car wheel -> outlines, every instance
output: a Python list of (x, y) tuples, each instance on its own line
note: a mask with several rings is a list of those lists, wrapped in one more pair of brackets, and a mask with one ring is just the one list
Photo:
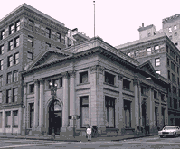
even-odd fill
[(164, 136), (162, 135), (158, 136), (161, 138)]
[(178, 135), (175, 133), (174, 136), (175, 137)]

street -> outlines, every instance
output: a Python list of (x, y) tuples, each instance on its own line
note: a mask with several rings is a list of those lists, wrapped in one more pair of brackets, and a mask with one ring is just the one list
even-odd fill
[(0, 149), (3, 148), (7, 148), (12, 149), (16, 148), (21, 149), (49, 149), (58, 149), (71, 148), (82, 149), (80, 148), (86, 149), (84, 148), (91, 149), (97, 148), (104, 149), (131, 149), (135, 148), (139, 149), (141, 148), (150, 149), (161, 149), (159, 148), (168, 149), (172, 148), (175, 149), (179, 149), (180, 147), (180, 136), (178, 137), (172, 138), (174, 137), (168, 138), (160, 138), (157, 136), (151, 136), (147, 137), (132, 139), (117, 141), (112, 142), (110, 141), (105, 141), (99, 142), (101, 141), (95, 142), (65, 142), (55, 141), (39, 140), (35, 140), (19, 139), (1, 138), (0, 145)]

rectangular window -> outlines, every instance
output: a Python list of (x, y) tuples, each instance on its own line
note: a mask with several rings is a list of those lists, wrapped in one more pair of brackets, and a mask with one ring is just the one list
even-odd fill
[(125, 126), (126, 128), (130, 128), (131, 126), (131, 102), (127, 100), (124, 100), (124, 105), (125, 119)]
[(0, 93), (0, 103), (2, 103), (2, 90)]
[(156, 58), (158, 59), (155, 59), (155, 66), (159, 66), (160, 64), (160, 58)]
[(5, 123), (5, 128), (10, 128), (12, 123), (11, 112), (12, 111), (6, 111), (5, 114), (6, 118)]
[(4, 54), (4, 45), (1, 45), (0, 48), (0, 54)]
[(9, 67), (13, 66), (13, 56), (12, 55), (7, 58), (8, 59), (7, 66)]
[(153, 48), (156, 50), (159, 50), (159, 45), (157, 45)]
[(158, 107), (155, 107), (155, 125), (158, 126), (158, 121), (157, 116), (158, 118)]
[(167, 66), (169, 66), (169, 58), (167, 58)]
[(115, 85), (115, 75), (111, 74), (107, 72), (105, 72), (105, 82), (112, 85)]
[(168, 29), (169, 32), (172, 32), (172, 28), (170, 26)]
[(172, 98), (170, 97), (169, 103), (170, 101), (170, 107), (172, 107)]
[(147, 55), (151, 55), (151, 48), (147, 48)]
[(19, 53), (15, 53), (14, 58), (14, 64), (18, 64), (19, 62)]
[(115, 99), (107, 96), (105, 96), (105, 105), (106, 119), (106, 127), (110, 127), (114, 128), (115, 126)]
[(157, 99), (157, 91), (154, 91), (154, 99)]
[(32, 24), (34, 24), (34, 21), (30, 19), (29, 18), (29, 23)]
[(6, 91), (6, 103), (11, 103), (11, 89), (7, 90)]
[(29, 125), (31, 129), (33, 127), (34, 115), (34, 103), (30, 103), (29, 105), (30, 109), (30, 122), (29, 120), (30, 124), (31, 125)]
[(179, 86), (179, 77), (177, 77), (177, 82)]
[(51, 38), (51, 29), (47, 28), (46, 29), (46, 36), (49, 38)]
[(18, 97), (17, 99), (18, 93), (18, 88), (14, 88), (13, 91), (13, 101), (11, 102), (17, 102), (17, 101)]
[(172, 61), (171, 63), (171, 68), (174, 72), (175, 70), (175, 65)]
[(146, 87), (142, 86), (141, 87), (141, 93), (142, 95), (146, 95)]
[(175, 84), (176, 79), (175, 81), (175, 74), (172, 73), (172, 80)]
[(3, 60), (0, 60), (0, 70), (3, 70)]
[(29, 35), (28, 36), (28, 42), (31, 48), (32, 46), (33, 48), (33, 37)]
[(126, 89), (130, 89), (130, 83), (131, 81), (127, 79), (123, 79), (123, 88)]
[(170, 70), (168, 70), (168, 79), (170, 79)]
[(0, 87), (4, 86), (3, 85), (3, 75), (1, 75), (0, 78)]
[(161, 100), (164, 101), (165, 101), (165, 95), (161, 93)]
[(85, 97), (81, 97), (80, 100), (80, 119), (81, 117), (80, 121), (81, 127), (86, 127), (89, 123), (89, 97), (87, 96), (83, 96)]
[(30, 94), (34, 93), (34, 84), (30, 84), (29, 87), (29, 92)]
[(159, 74), (160, 74), (160, 70), (156, 70), (156, 73)]
[(179, 76), (179, 68), (177, 66), (177, 72)]
[(177, 55), (176, 57), (176, 62), (178, 62), (178, 58), (179, 59)]
[(88, 71), (84, 71), (86, 72), (81, 72), (80, 75), (80, 83), (87, 83), (88, 81)]
[(13, 116), (14, 116), (13, 120), (15, 120), (13, 122), (14, 126), (12, 127), (17, 128), (18, 128), (18, 110), (14, 111), (13, 112)]
[(7, 84), (10, 84), (12, 81), (12, 72), (8, 72), (10, 73), (7, 73)]
[(57, 41), (60, 42), (61, 42), (61, 33), (57, 33)]
[(18, 47), (19, 45), (19, 37), (16, 37), (14, 40), (14, 47)]
[(14, 24), (13, 24), (9, 26), (9, 34), (13, 34), (15, 30), (14, 29)]
[(15, 82), (19, 81), (18, 80), (18, 71), (15, 70), (13, 74), (14, 83)]
[(55, 47), (59, 50), (61, 50), (61, 48), (59, 47)]
[(173, 93), (176, 94), (176, 87), (173, 86)]
[(174, 108), (177, 109), (177, 99), (174, 98)]
[(180, 98), (180, 89), (178, 89), (179, 96)]
[(4, 30), (0, 32), (0, 38), (1, 40), (5, 39), (5, 30)]
[(14, 49), (13, 40), (11, 40), (10, 42), (9, 40), (8, 47), (9, 51)]
[(18, 20), (15, 24), (15, 31), (19, 31), (20, 29), (20, 20)]
[(27, 52), (27, 58), (31, 60), (33, 60), (33, 53), (28, 51)]

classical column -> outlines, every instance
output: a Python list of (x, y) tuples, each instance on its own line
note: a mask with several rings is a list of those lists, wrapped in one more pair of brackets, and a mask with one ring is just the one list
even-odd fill
[(139, 123), (139, 108), (141, 108), (139, 104), (139, 89), (138, 85), (139, 87), (139, 82), (137, 78), (135, 78), (133, 84), (134, 82), (134, 91), (135, 95), (134, 108), (135, 109), (134, 112), (133, 116), (133, 120), (132, 125), (133, 123), (136, 131), (137, 131), (137, 126), (141, 125)]
[(70, 116), (72, 116), (70, 122), (70, 126), (73, 127), (74, 127), (75, 122), (73, 118), (73, 116), (77, 115), (76, 114), (75, 109), (76, 111), (75, 107), (76, 109), (76, 102), (75, 98), (76, 100), (75, 91), (75, 71), (74, 70), (70, 72), (69, 71), (70, 77)]
[(68, 111), (68, 99), (69, 101), (68, 94), (68, 72), (66, 72), (62, 74), (63, 76), (63, 101), (62, 116), (62, 126), (61, 131), (64, 132), (65, 132), (68, 125), (68, 114), (69, 116)]
[[(22, 107), (19, 107), (18, 116), (19, 117), (18, 122), (19, 120), (18, 124), (19, 130), (19, 134), (21, 134), (22, 126)], [(25, 109), (25, 108), (24, 107), (24, 109)]]
[(141, 93), (141, 89), (140, 80), (138, 85), (139, 99), (138, 101), (139, 105), (139, 109), (138, 107), (139, 111), (138, 109), (139, 117), (139, 126), (143, 127), (142, 126), (142, 104)]
[(43, 122), (43, 109), (44, 95), (44, 81), (42, 78), (40, 81), (40, 103), (39, 114), (39, 118), (40, 122), (39, 120), (39, 125), (42, 129), (43, 125), (44, 127)]
[(34, 80), (34, 126), (32, 127), (36, 128), (38, 125), (38, 80)]
[(11, 134), (13, 134), (13, 126), (14, 118), (13, 111), (11, 111)]
[(22, 135), (26, 135), (26, 128), (27, 124), (25, 123), (27, 123), (26, 119), (27, 117), (26, 113), (27, 107), (27, 83), (24, 83), (23, 88), (24, 86), (24, 103), (23, 107), (24, 105), (23, 113), (24, 111), (23, 120), (23, 128)]
[(6, 122), (5, 115), (5, 109), (3, 109), (3, 120), (2, 118), (3, 123), (2, 128), (3, 126), (3, 132), (5, 135), (5, 120)]
[(118, 81), (119, 93), (119, 97), (117, 101), (116, 108), (116, 112), (118, 117), (116, 119), (117, 128), (119, 129), (118, 133), (120, 136), (122, 131), (121, 130), (124, 126), (124, 122), (125, 118), (123, 116), (124, 107), (123, 102), (124, 104), (123, 99), (122, 91), (123, 87), (123, 76), (122, 74), (118, 74)]

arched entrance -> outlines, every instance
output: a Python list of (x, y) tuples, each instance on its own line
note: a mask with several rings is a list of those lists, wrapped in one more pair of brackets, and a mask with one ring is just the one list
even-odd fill
[(49, 107), (49, 135), (52, 135), (52, 126), (54, 126), (54, 131), (55, 135), (60, 135), (61, 128), (62, 124), (62, 108), (61, 103), (57, 100), (55, 100), (54, 105), (54, 110), (52, 109), (53, 105), (52, 107), (52, 100)]

